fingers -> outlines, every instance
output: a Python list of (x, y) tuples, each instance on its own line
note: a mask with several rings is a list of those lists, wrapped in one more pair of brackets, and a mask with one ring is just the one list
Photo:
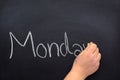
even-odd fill
[(99, 51), (99, 49), (95, 43), (91, 42), (89, 43), (88, 43), (87, 47), (85, 49), (82, 53), (89, 54), (93, 54), (93, 56), (95, 56), (99, 61), (101, 59), (101, 55)]
[(83, 52), (88, 50), (90, 46), (90, 43), (88, 43), (86, 49), (85, 47), (85, 51), (84, 49)]
[(99, 51), (99, 49), (96, 44), (93, 43), (93, 48), (92, 48), (88, 50), (94, 50), (90, 52), (94, 52), (92, 53), (95, 58), (99, 61), (100, 61), (101, 57), (101, 55)]
[(87, 53), (85, 52), (88, 51), (90, 47), (91, 43), (88, 43), (86, 48), (81, 52), (81, 54), (83, 53)]
[(89, 53), (94, 53), (96, 51), (97, 47), (97, 45), (95, 43), (92, 42), (88, 43), (87, 48), (86, 46), (85, 51), (84, 49), (82, 53), (91, 54)]
[(96, 58), (98, 57), (99, 53), (99, 49), (97, 48), (93, 54)]
[(102, 60), (101, 59), (101, 53), (99, 53), (97, 57), (98, 61)]
[(95, 43), (92, 42), (88, 43), (87, 48), (86, 46), (85, 50), (83, 50), (81, 54), (77, 56), (80, 56), (82, 54), (92, 54), (96, 59), (100, 60), (101, 59), (101, 55), (99, 51), (99, 49)]
[(91, 42), (90, 41), (90, 46), (88, 50), (89, 53), (94, 53), (96, 51), (97, 47), (97, 45), (95, 43)]
[(98, 61), (100, 61), (101, 57), (101, 55), (98, 48), (97, 48), (95, 52), (94, 51), (93, 55)]

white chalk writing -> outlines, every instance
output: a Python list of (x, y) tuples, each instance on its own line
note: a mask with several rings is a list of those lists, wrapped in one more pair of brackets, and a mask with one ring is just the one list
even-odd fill
[[(12, 59), (14, 51), (13, 48), (14, 50), (13, 38), (21, 47), (25, 47), (27, 42), (28, 42), (28, 39), (32, 40), (31, 41), (31, 43), (33, 55), (35, 57), (39, 56), (37, 57), (42, 58), (46, 58), (48, 56), (50, 59), (52, 57), (52, 53), (53, 45), (56, 50), (54, 52), (59, 58), (61, 56), (66, 57), (68, 53), (69, 54), (73, 54), (75, 56), (79, 55), (77, 54), (79, 53), (85, 49), (85, 44), (83, 43), (82, 45), (75, 43), (72, 45), (72, 48), (77, 47), (79, 47), (72, 52), (71, 50), (70, 52), (69, 43), (68, 37), (66, 31), (64, 34), (64, 42), (60, 44), (60, 45), (55, 42), (50, 43), (46, 43), (47, 45), (46, 47), (45, 44), (41, 43), (38, 44), (36, 48), (35, 49), (33, 38), (31, 31), (30, 30), (23, 44), (18, 40), (12, 32), (9, 32), (11, 43), (11, 48), (10, 57), (8, 58)], [(44, 55), (41, 55), (40, 49), (43, 49), (44, 51)], [(63, 49), (64, 47), (64, 51)]]

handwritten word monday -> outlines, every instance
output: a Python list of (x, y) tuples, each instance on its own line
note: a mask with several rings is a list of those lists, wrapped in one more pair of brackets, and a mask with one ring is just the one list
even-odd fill
[[(24, 42), (23, 43), (23, 44), (18, 40), (12, 32), (9, 32), (11, 44), (11, 50), (10, 57), (8, 58), (12, 59), (13, 55), (14, 43), (13, 45), (14, 42), (12, 41), (16, 41), (19, 46), (24, 47), (25, 47), (27, 42), (28, 42), (28, 39), (30, 39), (31, 43), (31, 47), (33, 54), (34, 57), (45, 58), (48, 56), (50, 59), (52, 56), (52, 54), (53, 50), (52, 52), (53, 45), (56, 50), (54, 52), (58, 57), (61, 56), (66, 57), (68, 53), (69, 54), (74, 54), (72, 55), (77, 56), (77, 54), (84, 50), (85, 47), (84, 42), (82, 45), (75, 43), (70, 47), (75, 48), (76, 47), (78, 48), (73, 51), (70, 51), (69, 44), (69, 42), (68, 37), (66, 31), (64, 34), (64, 42), (60, 44), (60, 45), (55, 42), (49, 43), (45, 43), (48, 45), (44, 46), (46, 45), (42, 43), (39, 43), (36, 47), (35, 49), (33, 37), (31, 31), (29, 31), (27, 36)], [(41, 48), (43, 52), (44, 51), (45, 52), (41, 54), (43, 55), (40, 54), (41, 52), (40, 53)]]

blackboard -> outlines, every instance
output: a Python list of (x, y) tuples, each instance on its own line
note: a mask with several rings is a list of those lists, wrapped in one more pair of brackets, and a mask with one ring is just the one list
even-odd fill
[(119, 60), (120, 53), (119, 52), (120, 28), (120, 0), (0, 0), (0, 80), (63, 80), (65, 76), (71, 68), (74, 60), (78, 53), (84, 49), (87, 43), (91, 41), (95, 42), (99, 46), (102, 57), (100, 68), (96, 73), (88, 77), (87, 80), (118, 80), (120, 63)]

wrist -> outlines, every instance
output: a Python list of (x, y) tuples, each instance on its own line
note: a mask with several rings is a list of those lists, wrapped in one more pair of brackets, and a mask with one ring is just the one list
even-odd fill
[(74, 67), (73, 67), (70, 72), (73, 76), (74, 74), (74, 76), (76, 79), (77, 80), (85, 80), (86, 77), (85, 76), (82, 70), (82, 69)]
[(72, 68), (65, 78), (64, 80), (85, 80), (85, 77), (83, 73), (79, 71), (75, 68)]

